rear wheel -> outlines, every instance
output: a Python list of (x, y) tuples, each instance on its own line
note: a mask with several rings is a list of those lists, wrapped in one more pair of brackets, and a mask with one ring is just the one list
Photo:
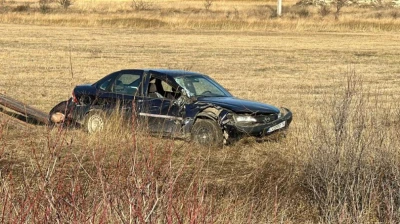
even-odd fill
[(223, 143), (223, 133), (222, 131), (215, 121), (208, 119), (197, 119), (197, 120), (194, 125), (191, 132), (192, 141), (197, 144), (204, 146), (211, 147), (222, 147)]
[(86, 115), (85, 122), (84, 126), (87, 132), (91, 134), (97, 132), (99, 132), (103, 130), (105, 125), (105, 117), (104, 112), (96, 110), (92, 111), (91, 111)]

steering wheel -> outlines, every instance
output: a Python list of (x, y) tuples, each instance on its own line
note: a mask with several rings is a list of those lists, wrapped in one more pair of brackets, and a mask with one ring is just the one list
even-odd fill
[(210, 91), (208, 90), (206, 91), (205, 91), (199, 95), (212, 95), (214, 94)]

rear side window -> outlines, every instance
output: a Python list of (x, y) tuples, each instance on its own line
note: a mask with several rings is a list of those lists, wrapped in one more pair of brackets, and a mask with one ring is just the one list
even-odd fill
[(111, 82), (112, 78), (108, 79), (99, 85), (99, 88), (102, 90), (106, 91), (107, 89), (107, 88)]
[(126, 85), (130, 85), (136, 81), (140, 79), (141, 76), (140, 75), (130, 74), (122, 74), (118, 79), (122, 84)]
[(111, 89), (111, 92), (113, 92), (117, 94), (130, 95), (136, 95), (138, 92), (138, 90), (142, 80), (142, 76), (138, 74), (121, 74), (115, 81)]

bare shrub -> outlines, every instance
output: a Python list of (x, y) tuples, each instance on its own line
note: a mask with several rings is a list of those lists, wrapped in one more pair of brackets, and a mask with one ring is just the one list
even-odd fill
[(261, 5), (259, 6), (258, 6), (248, 12), (248, 17), (255, 17), (261, 19), (277, 18), (277, 9), (269, 5)]
[(72, 1), (70, 0), (59, 0), (57, 1), (60, 5), (60, 6), (64, 8), (64, 9), (68, 9), (72, 4)]
[(311, 11), (310, 13), (309, 7), (305, 6), (298, 6), (297, 5), (289, 7), (285, 10), (287, 10), (287, 13), (286, 13), (290, 19), (307, 18), (311, 16)]
[(383, 17), (383, 13), (381, 12), (377, 12), (374, 14), (374, 18), (378, 19), (382, 19)]
[(397, 19), (400, 18), (400, 11), (396, 9), (397, 10), (394, 10), (390, 11), (390, 15), (393, 19)]
[[(296, 3), (296, 6), (308, 6), (312, 5), (319, 6), (321, 7), (319, 11), (322, 17), (323, 17), (329, 14), (330, 13), (330, 9), (325, 1), (313, 0), (301, 0)], [(341, 9), (342, 11), (342, 8), (348, 5), (357, 4), (358, 0), (334, 0), (329, 3), (335, 7), (335, 20), (339, 20)]]
[(131, 8), (132, 8), (137, 11), (142, 11), (151, 10), (152, 6), (153, 8), (153, 3), (145, 0), (132, 0)]
[(331, 13), (331, 9), (329, 5), (325, 4), (322, 4), (319, 9), (319, 11), (318, 11), (322, 18), (323, 17), (324, 17), (330, 14)]
[(240, 18), (240, 14), (238, 9), (235, 7), (234, 8), (234, 17), (235, 19), (239, 19)]
[(339, 20), (340, 13), (343, 7), (344, 7), (351, 4), (357, 4), (358, 0), (336, 0), (332, 1), (332, 3), (335, 7), (336, 8), (335, 15), (335, 20)]
[(347, 77), (347, 83), (329, 100), (325, 100), (322, 104), (330, 108), (330, 111), (322, 111), (329, 119), (318, 119), (310, 138), (310, 155), (304, 173), (305, 185), (308, 190), (312, 203), (318, 208), (321, 221), (325, 223), (367, 223), (374, 219), (383, 222), (396, 223), (400, 221), (400, 214), (397, 209), (400, 205), (400, 195), (393, 192), (400, 192), (400, 158), (397, 150), (399, 144), (398, 140), (391, 137), (391, 125), (382, 121), (386, 120), (393, 115), (393, 108), (385, 108), (377, 101), (371, 104), (372, 98), (363, 88), (363, 80), (352, 71)]
[(203, 4), (206, 10), (208, 11), (211, 7), (213, 3), (213, 0), (204, 0), (204, 3)]
[(301, 6), (305, 6), (318, 5), (318, 2), (315, 0), (301, 0), (295, 3), (297, 4), (294, 5)]
[(306, 18), (310, 16), (310, 12), (308, 8), (306, 7), (301, 7), (300, 9), (296, 10), (296, 14), (300, 17), (302, 18)]
[(50, 11), (50, 7), (49, 5), (51, 2), (51, 0), (39, 0), (39, 8), (40, 12), (44, 14), (49, 12)]
[(226, 18), (229, 19), (229, 18), (238, 19), (240, 18), (240, 14), (239, 10), (235, 7), (233, 8), (233, 12), (229, 11), (226, 13)]
[(374, 7), (380, 9), (384, 9), (393, 8), (395, 4), (394, 1), (380, 0), (374, 0), (376, 1), (372, 1), (371, 4)]
[(15, 12), (25, 12), (30, 10), (30, 4), (26, 3), (28, 4), (18, 5), (12, 10)]

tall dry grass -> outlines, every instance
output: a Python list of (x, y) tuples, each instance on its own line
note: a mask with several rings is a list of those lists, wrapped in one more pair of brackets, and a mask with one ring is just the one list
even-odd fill
[[(259, 223), (354, 222), (398, 222), (398, 130), (398, 40), (397, 32), (333, 33), (303, 32), (225, 31), (166, 29), (162, 30), (111, 28), (84, 28), (70, 27), (68, 21), (58, 26), (53, 26), (2, 25), (0, 61), (0, 91), (46, 111), (58, 102), (67, 98), (75, 84), (93, 82), (113, 71), (124, 68), (158, 67), (188, 69), (207, 73), (229, 89), (233, 94), (240, 97), (289, 107), (295, 115), (288, 137), (276, 142), (257, 142), (253, 139), (246, 139), (217, 151), (193, 147), (190, 143), (152, 137), (131, 127), (111, 126), (105, 133), (91, 136), (79, 130), (38, 127), (23, 129), (5, 120), (0, 121), (0, 216), (4, 222), (120, 222), (126, 221), (179, 222)], [(32, 18), (57, 18), (55, 14), (31, 13)], [(353, 65), (358, 73), (346, 72), (348, 65)], [(70, 75), (70, 54), (75, 76)], [(298, 24), (307, 24), (307, 19), (298, 19)], [(338, 24), (346, 21), (345, 15)]]
[(257, 143), (250, 139), (245, 139), (232, 146), (218, 150), (203, 148), (197, 148), (186, 142), (152, 137), (142, 130), (137, 130), (129, 124), (121, 128), (121, 118), (115, 114), (102, 133), (88, 135), (78, 130), (57, 128), (53, 129), (41, 128), (29, 133), (13, 130), (3, 123), (0, 129), (2, 149), (19, 136), (8, 136), (17, 133), (25, 135), (24, 141), (18, 143), (19, 151), (12, 153), (4, 150), (0, 151), (1, 178), (0, 183), (0, 216), (3, 222), (108, 222), (216, 223), (274, 223), (278, 222), (367, 223), (373, 222), (394, 223), (399, 222), (400, 159), (398, 151), (399, 145), (399, 111), (397, 106), (384, 103), (373, 96), (374, 91), (364, 87), (363, 77), (350, 71), (332, 95), (328, 91), (317, 108), (320, 113), (315, 119), (306, 119), (306, 128), (299, 126), (291, 129), (288, 137), (277, 142)]
[(353, 72), (347, 78), (347, 82), (343, 86), (333, 97), (321, 102), (326, 106), (325, 117), (315, 120), (309, 133), (309, 141), (308, 156), (304, 171), (304, 186), (308, 189), (310, 200), (318, 209), (320, 220), (325, 223), (369, 223), (373, 222), (388, 223), (396, 223), (400, 221), (399, 205), (400, 201), (398, 192), (400, 185), (399, 179), (400, 175), (399, 138), (399, 113), (399, 108), (397, 104), (386, 105), (371, 95), (371, 90), (365, 89), (362, 78)]

